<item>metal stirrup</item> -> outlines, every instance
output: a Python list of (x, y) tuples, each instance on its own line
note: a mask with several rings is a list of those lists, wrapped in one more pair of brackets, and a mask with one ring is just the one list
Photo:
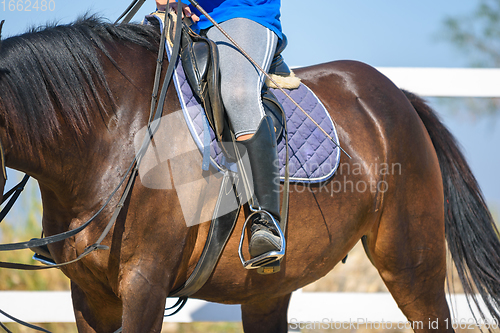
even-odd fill
[[(255, 210), (249, 205), (252, 212), (247, 218), (243, 226), (238, 251), (239, 256), (242, 264), (244, 268), (249, 269), (256, 269), (281, 259), (285, 254), (286, 244), (285, 237), (281, 229), (279, 224), (272, 214), (264, 210)], [(274, 226), (278, 232), (280, 239), (280, 250), (267, 252), (260, 255), (247, 261), (244, 257), (242, 252), (243, 242), (245, 237), (246, 227), (247, 223), (252, 219), (254, 215), (263, 213), (269, 216)]]

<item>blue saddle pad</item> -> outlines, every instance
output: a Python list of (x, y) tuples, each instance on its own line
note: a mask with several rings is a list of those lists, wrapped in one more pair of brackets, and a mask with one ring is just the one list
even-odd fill
[[(289, 143), (289, 169), (291, 182), (310, 183), (322, 182), (330, 178), (338, 168), (340, 157), (340, 149), (292, 102), (279, 89), (271, 89), (283, 107), (286, 115)], [(173, 78), (185, 119), (193, 138), (202, 152), (210, 140), (210, 163), (220, 170), (227, 167), (223, 153), (215, 141), (215, 135), (207, 123), (202, 107), (197, 101), (189, 84), (186, 79), (181, 61), (177, 60), (176, 69)], [(291, 90), (285, 90), (330, 136), (338, 143), (338, 135), (332, 120), (324, 105), (308, 87), (301, 83), (299, 88)], [(278, 146), (278, 151), (281, 165), (280, 174), (283, 180), (285, 167), (285, 140), (281, 140)], [(170, 59), (170, 50), (167, 46), (167, 54)], [(209, 141), (206, 131), (209, 131)]]

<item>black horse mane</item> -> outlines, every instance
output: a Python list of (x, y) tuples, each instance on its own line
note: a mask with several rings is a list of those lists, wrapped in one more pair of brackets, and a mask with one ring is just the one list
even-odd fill
[(19, 131), (17, 139), (24, 137), (20, 133), (29, 134), (30, 138), (29, 147), (35, 146), (53, 138), (56, 133), (60, 133), (62, 125), (72, 128), (77, 138), (91, 129), (94, 112), (98, 112), (103, 116), (114, 111), (116, 107), (110, 90), (107, 83), (101, 62), (105, 56), (114, 63), (108, 51), (114, 42), (134, 43), (156, 53), (158, 47), (159, 33), (154, 27), (131, 24), (111, 24), (93, 16), (88, 16), (66, 25), (54, 25), (34, 29), (24, 34), (3, 40), (0, 47), (0, 105), (4, 113), (0, 115), (0, 126), (5, 126), (8, 131)]

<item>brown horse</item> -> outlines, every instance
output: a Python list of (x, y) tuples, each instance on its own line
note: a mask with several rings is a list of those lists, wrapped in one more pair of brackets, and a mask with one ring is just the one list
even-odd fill
[[(242, 304), (243, 325), (246, 332), (287, 332), (287, 305), (292, 292), (324, 276), (362, 239), (366, 252), (408, 320), (424, 322), (416, 331), (430, 331), (429, 322), (440, 319), (439, 331), (452, 331), (443, 322), (451, 316), (445, 299), (446, 249), (445, 237), (468, 294), (475, 299), (477, 291), (495, 318), (499, 319), (500, 285), (499, 243), (496, 230), (476, 182), (451, 135), (421, 99), (401, 90), (375, 69), (359, 62), (340, 61), (299, 69), (295, 72), (320, 98), (337, 124), (341, 143), (353, 159), (343, 157), (337, 174), (328, 182), (309, 186), (295, 185), (291, 186), (287, 249), (280, 273), (265, 276), (243, 268), (237, 255), (239, 235), (244, 219), (241, 213), (234, 233), (208, 282), (192, 297), (215, 302)], [(120, 181), (134, 157), (134, 136), (148, 121), (159, 36), (155, 28), (132, 25), (110, 25), (91, 18), (73, 24), (47, 28), (4, 40), (0, 52), (0, 138), (8, 167), (26, 172), (38, 180), (43, 200), (43, 228), (45, 235), (54, 235), (78, 227), (97, 211)], [(73, 303), (78, 329), (82, 332), (112, 332), (123, 326), (124, 332), (160, 332), (166, 297), (184, 282), (196, 264), (207, 235), (208, 223), (186, 227), (175, 189), (161, 190), (148, 188), (137, 178), (116, 222), (103, 243), (110, 250), (98, 250), (78, 262), (61, 268), (71, 281)], [(67, 240), (49, 245), (50, 252), (57, 263), (74, 259), (99, 238), (119, 199), (117, 195), (88, 228)], [(164, 113), (170, 114), (180, 109), (175, 90), (169, 87)], [(170, 139), (175, 140), (177, 133), (172, 130)]]

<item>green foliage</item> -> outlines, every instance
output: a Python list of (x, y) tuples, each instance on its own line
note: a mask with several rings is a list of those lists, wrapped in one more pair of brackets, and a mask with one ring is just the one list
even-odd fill
[[(491, 67), (495, 68), (500, 67), (500, 0), (480, 0), (474, 12), (469, 14), (457, 17), (449, 17), (445, 20), (441, 38), (455, 46), (459, 52), (468, 57), (471, 67)], [(498, 114), (500, 110), (500, 98), (468, 98), (465, 103), (462, 99), (457, 103), (463, 106), (454, 106), (458, 109), (466, 107), (469, 110), (473, 110), (475, 116), (493, 116)]]
[[(52, 324), (49, 323), (45, 324), (36, 324), (36, 325), (45, 329), (53, 333), (77, 333), (76, 325), (73, 323), (62, 323)], [(33, 333), (37, 331), (35, 331), (29, 328), (20, 325), (16, 323), (3, 323), (7, 328), (13, 332), (18, 333)]]
[(163, 332), (194, 333), (242, 333), (243, 331), (241, 323), (224, 322), (216, 323), (209, 323), (197, 322), (199, 323), (181, 324), (177, 324), (176, 330), (171, 330), (165, 329), (161, 331)]
[[(42, 206), (38, 194), (36, 181), (30, 180), (19, 202), (22, 206), (27, 207), (25, 212), (14, 217), (20, 220), (15, 223), (8, 219), (13, 219), (13, 217), (7, 217), (6, 221), (0, 224), (1, 235), (0, 240), (1, 244), (24, 241), (41, 236), (41, 218)], [(69, 290), (69, 280), (60, 270), (54, 269), (39, 271), (27, 271), (4, 269), (0, 269), (0, 290)], [(33, 253), (29, 250), (19, 250), (21, 251), (0, 252), (0, 261), (9, 262), (14, 262), (30, 264), (40, 264), (32, 259)]]
[(450, 17), (445, 20), (444, 25), (443, 37), (471, 58), (471, 65), (474, 67), (500, 67), (500, 0), (480, 0), (476, 9), (472, 14), (456, 17)]
[[(1, 244), (8, 243), (25, 241), (35, 237), (40, 237), (41, 233), (41, 219), (42, 207), (37, 188), (37, 183), (32, 178), (29, 182), (15, 207), (24, 207), (22, 214), (9, 214), (5, 222), (0, 224), (0, 240)], [(54, 269), (39, 271), (27, 271), (4, 269), (0, 269), (0, 290), (6, 290), (10, 291), (17, 290), (25, 291), (30, 290), (69, 290), (69, 279), (63, 275), (61, 271)], [(29, 250), (20, 250), (22, 251), (0, 252), (0, 261), (9, 262), (16, 262), (30, 264), (40, 264), (32, 259), (33, 252)], [(37, 324), (53, 333), (64, 332), (77, 332), (75, 323), (64, 324), (60, 323)], [(34, 331), (15, 323), (5, 323), (6, 327), (13, 332), (17, 332), (21, 333)]]

